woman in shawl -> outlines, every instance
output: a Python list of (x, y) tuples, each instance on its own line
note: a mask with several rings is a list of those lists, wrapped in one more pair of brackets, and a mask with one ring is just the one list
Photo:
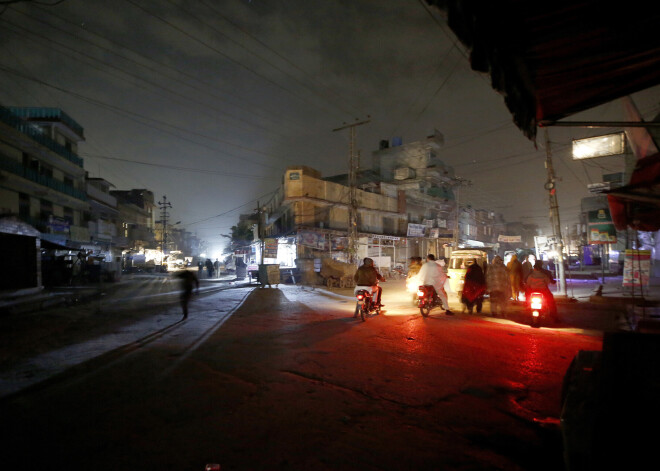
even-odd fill
[(470, 314), (473, 312), (473, 308), (476, 304), (477, 309), (477, 313), (480, 313), (482, 308), (483, 299), (486, 289), (486, 281), (481, 267), (477, 264), (475, 259), (472, 259), (467, 262), (467, 269), (464, 281), (463, 290), (461, 296), (461, 301)]
[(486, 276), (487, 286), (490, 296), (491, 314), (495, 316), (499, 315), (503, 315), (511, 292), (509, 274), (500, 256), (495, 256), (489, 269)]
[(519, 294), (522, 289), (523, 278), (522, 277), (522, 263), (518, 260), (517, 255), (514, 254), (509, 262), (506, 267), (508, 271), (510, 279), (511, 291), (511, 296), (514, 301), (518, 301), (519, 297)]

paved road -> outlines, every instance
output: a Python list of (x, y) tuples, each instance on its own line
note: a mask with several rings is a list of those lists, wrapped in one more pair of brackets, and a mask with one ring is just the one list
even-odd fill
[[(352, 319), (353, 301), (341, 294), (327, 295), (318, 290), (280, 285), (279, 289), (238, 288), (198, 298), (189, 321), (172, 323), (151, 338), (122, 347), (72, 368), (0, 403), (4, 426), (15, 433), (6, 441), (8, 469), (62, 467), (116, 470), (151, 469), (201, 470), (209, 462), (221, 463), (224, 469), (556, 469), (561, 466), (560, 441), (557, 432), (542, 426), (546, 418), (558, 417), (561, 379), (575, 352), (600, 348), (601, 337), (573, 329), (532, 329), (520, 323), (463, 315), (449, 317), (435, 312), (426, 320), (412, 307), (391, 297), (386, 314), (362, 322)], [(241, 295), (248, 295), (236, 312), (231, 306), (241, 304)]]

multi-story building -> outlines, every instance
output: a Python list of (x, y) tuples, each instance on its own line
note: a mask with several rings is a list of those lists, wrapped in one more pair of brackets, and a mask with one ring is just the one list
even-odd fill
[(41, 238), (64, 244), (73, 245), (89, 242), (90, 238), (85, 215), (90, 210), (86, 193), (83, 160), (77, 154), (78, 143), (84, 139), (83, 128), (59, 108), (9, 107), (0, 107), (0, 212), (17, 216), (37, 229), (41, 234)]
[[(349, 196), (348, 187), (331, 179), (323, 179), (317, 170), (304, 166), (288, 167), (284, 176), (284, 183), (278, 194), (262, 206), (262, 236), (266, 238), (279, 238), (288, 239), (291, 245), (296, 245), (294, 258), (321, 258), (325, 256), (344, 257), (348, 246), (347, 228), (349, 215)], [(403, 196), (390, 196), (376, 192), (369, 188), (370, 192), (359, 188), (356, 192), (358, 219), (358, 233), (359, 239), (358, 256), (389, 256), (389, 262), (405, 261), (405, 254), (398, 253), (394, 243), (405, 240), (406, 214), (400, 210)], [(282, 248), (289, 252), (291, 248)]]
[(442, 134), (437, 133), (421, 141), (403, 144), (398, 140), (392, 140), (395, 145), (391, 146), (388, 141), (381, 141), (379, 150), (372, 152), (372, 167), (385, 191), (391, 193), (405, 192), (405, 209), (408, 224), (421, 224), (438, 231), (432, 231), (441, 238), (451, 239), (455, 226), (456, 201), (453, 189), (456, 183), (453, 168), (445, 164), (438, 156), (443, 140)]
[(122, 246), (136, 250), (140, 250), (146, 248), (151, 248), (155, 249), (157, 244), (155, 237), (155, 216), (157, 207), (155, 203), (153, 192), (145, 189), (133, 189), (129, 190), (111, 190), (109, 193), (117, 199), (119, 214), (117, 232), (118, 237)]
[(88, 224), (91, 241), (109, 248), (110, 245), (117, 245), (117, 228), (119, 215), (119, 211), (116, 197), (110, 194), (110, 189), (113, 185), (105, 179), (99, 178), (91, 178), (87, 177), (87, 194), (90, 207), (90, 216)]

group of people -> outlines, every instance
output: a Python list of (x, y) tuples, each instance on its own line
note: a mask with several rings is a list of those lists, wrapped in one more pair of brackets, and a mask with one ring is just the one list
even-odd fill
[(197, 265), (198, 267), (198, 277), (201, 278), (203, 277), (204, 268), (206, 268), (207, 278), (212, 278), (220, 275), (220, 263), (218, 259), (213, 262), (207, 258), (205, 262), (199, 261)]
[[(549, 285), (554, 284), (555, 280), (551, 272), (543, 267), (543, 263), (533, 255), (529, 255), (523, 263), (519, 261), (517, 255), (514, 254), (506, 267), (501, 256), (495, 256), (487, 271), (486, 282), (486, 288), (490, 294), (491, 306), (491, 311), (493, 315), (502, 314), (509, 300), (520, 301), (520, 292), (524, 293), (527, 300), (530, 292), (541, 292), (548, 304), (550, 317), (557, 322), (557, 312), (553, 294), (550, 290)], [(468, 276), (466, 273), (466, 285)]]
[[(460, 298), (464, 310), (472, 313), (475, 308), (478, 314), (482, 311), (484, 295), (488, 293), (490, 297), (492, 315), (503, 315), (509, 300), (520, 301), (520, 293), (525, 292), (527, 298), (530, 291), (541, 292), (549, 306), (549, 314), (556, 322), (557, 318), (556, 303), (548, 285), (556, 283), (551, 272), (543, 268), (542, 261), (537, 261), (532, 254), (522, 264), (515, 254), (506, 266), (500, 255), (494, 257), (491, 264), (484, 270), (475, 259), (465, 261), (466, 271), (463, 287)], [(436, 260), (434, 254), (429, 254), (424, 264), (419, 256), (410, 259), (408, 278), (414, 280), (414, 284), (433, 286), (447, 314), (451, 314), (447, 294), (444, 288), (447, 277), (444, 260)], [(357, 285), (373, 286), (376, 302), (381, 303), (382, 289), (378, 285), (378, 281), (384, 281), (370, 258), (365, 258), (362, 265), (357, 271), (354, 278)]]

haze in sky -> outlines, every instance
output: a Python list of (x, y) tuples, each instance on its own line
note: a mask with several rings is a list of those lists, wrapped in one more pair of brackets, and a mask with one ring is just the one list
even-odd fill
[[(423, 139), (438, 129), (446, 141), (438, 156), (473, 184), (461, 191), (461, 203), (502, 213), (508, 221), (532, 222), (549, 231), (545, 168), (546, 144), (542, 130), (536, 143), (528, 140), (514, 124), (501, 96), (491, 88), (488, 76), (471, 71), (467, 53), (448, 28), (441, 12), (420, 1), (201, 0), (66, 0), (61, 2), (21, 3), (0, 6), (0, 105), (60, 107), (85, 128), (86, 141), (78, 146), (90, 176), (106, 178), (118, 189), (145, 188), (153, 191), (157, 201), (165, 195), (172, 204), (171, 219), (217, 247), (241, 213), (249, 213), (277, 189), (287, 165), (309, 165), (326, 176), (347, 172), (348, 133), (331, 132), (344, 124), (369, 118), (371, 123), (358, 127), (357, 144), (364, 167), (381, 140), (400, 137), (404, 143)], [(550, 128), (549, 140), (555, 164), (562, 226), (577, 223), (581, 198), (588, 195), (587, 184), (601, 181), (601, 175), (623, 170), (620, 156), (573, 163), (570, 157), (570, 140), (618, 131), (610, 129)], [(632, 96), (643, 118), (651, 121), (660, 111), (660, 86)], [(623, 120), (622, 104), (616, 100), (575, 116), (579, 120)]]

